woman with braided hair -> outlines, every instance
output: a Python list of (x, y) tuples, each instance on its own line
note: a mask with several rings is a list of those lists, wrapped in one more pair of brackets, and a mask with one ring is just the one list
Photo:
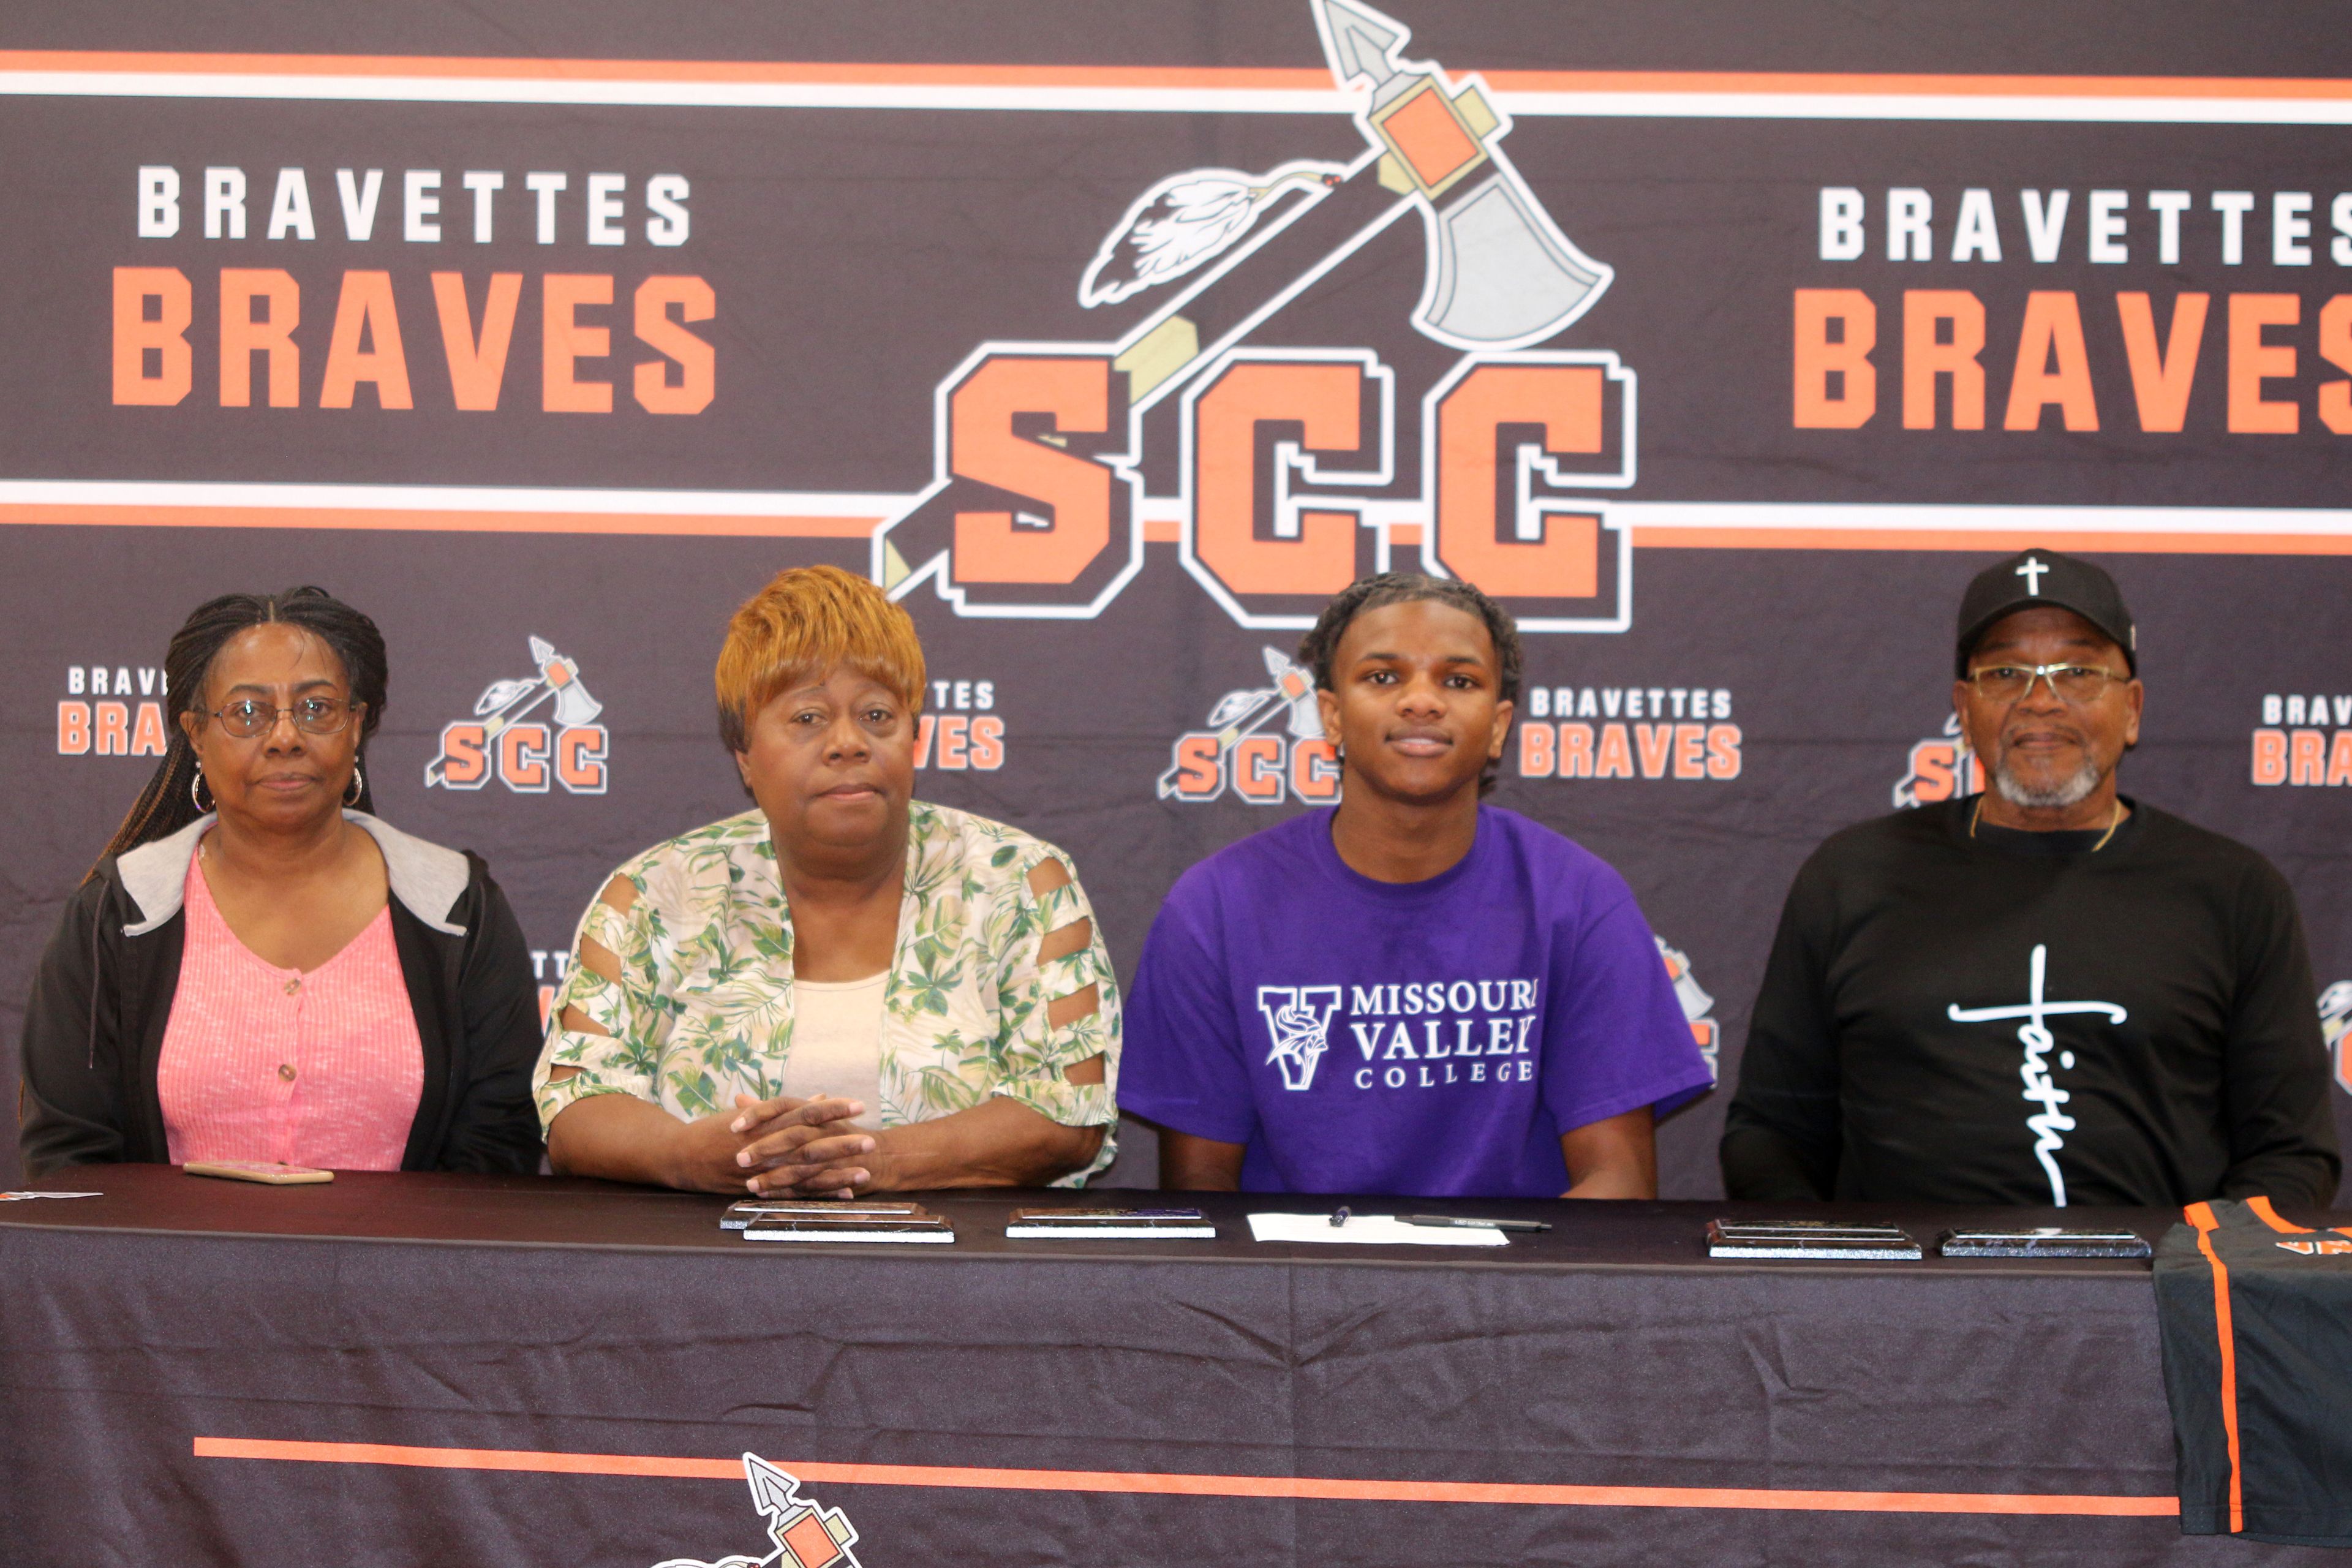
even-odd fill
[(538, 1045), (537, 989), (520, 926), (480, 859), (401, 833), (374, 816), (362, 754), (383, 715), (387, 682), (383, 638), (368, 616), (313, 586), (277, 595), (227, 595), (199, 605), (173, 638), (164, 661), (171, 741), (162, 763), (68, 906), (36, 975), (24, 1026), (21, 1147), (28, 1173), (93, 1163), (227, 1160), (347, 1169), (535, 1170), (541, 1147), (528, 1084)]

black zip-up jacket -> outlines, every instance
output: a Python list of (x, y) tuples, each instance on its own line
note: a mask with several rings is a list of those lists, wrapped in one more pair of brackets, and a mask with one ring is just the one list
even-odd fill
[[(33, 981), (22, 1040), (24, 1087), (19, 1145), (30, 1177), (77, 1164), (170, 1161), (156, 1068), (178, 984), (186, 923), (182, 900), (188, 866), (209, 816), (170, 837), (106, 859), (70, 900)], [(536, 1172), (543, 1143), (529, 1086), (541, 1045), (536, 984), (520, 927), (481, 858), (411, 837), (362, 813), (345, 814), (376, 838), (387, 866), (394, 940), (423, 1050), (424, 1085), (401, 1164), (404, 1170)]]

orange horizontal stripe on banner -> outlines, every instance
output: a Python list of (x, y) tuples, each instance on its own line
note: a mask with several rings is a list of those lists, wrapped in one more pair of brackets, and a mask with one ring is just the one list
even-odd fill
[[(0, 503), (0, 524), (217, 528), (259, 528), (668, 536), (870, 539), (883, 517), (541, 511), (469, 510), (43, 503)], [(2165, 553), (2352, 555), (2352, 534), (2250, 533), (2167, 531), (2073, 531), (2062, 530), (1886, 530), (1759, 527), (1635, 527), (1632, 541), (1638, 548), (1844, 551), (1979, 552), (2031, 548)], [(1143, 524), (1146, 542), (1180, 542), (1181, 523), (1156, 518)], [(1420, 526), (1398, 523), (1390, 530), (1392, 548), (1420, 545)]]
[[(1552, 1506), (2053, 1516), (2177, 1517), (2179, 1501), (2172, 1496), (1897, 1492), (1424, 1481), (772, 1461), (803, 1481), (856, 1485), (1328, 1500), (1530, 1504)], [(562, 1474), (741, 1480), (740, 1460), (433, 1447), (198, 1436), (194, 1457), (320, 1462)]]
[[(110, 51), (0, 50), (0, 71), (653, 81), (726, 83), (985, 87), (1110, 87), (1337, 91), (1327, 68), (616, 59)], [(2334, 100), (2352, 98), (2352, 81), (2322, 79), (2038, 76), (2005, 74), (1502, 70), (1484, 72), (1487, 84), (1503, 92), (1712, 93), (1931, 96)], [(1465, 64), (1450, 71), (1457, 79), (1475, 68)]]
[(869, 517), (773, 516), (392, 509), (12, 503), (0, 506), (0, 523), (115, 526), (280, 528), (488, 532), (550, 532), (592, 534), (742, 536), (777, 538), (869, 538), (883, 519)]
[(2116, 552), (2352, 555), (2352, 534), (2256, 534), (2153, 531), (2071, 531), (2061, 530), (1864, 530), (1717, 527), (1636, 527), (1632, 530), (1633, 545), (1643, 548), (1997, 552), (2032, 548)]

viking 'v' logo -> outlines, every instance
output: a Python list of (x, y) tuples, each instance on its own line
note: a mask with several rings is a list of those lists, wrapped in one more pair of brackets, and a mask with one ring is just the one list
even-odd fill
[(1310, 1088), (1318, 1064), (1327, 1049), (1329, 1025), (1340, 1004), (1339, 986), (1297, 987), (1259, 986), (1256, 994), (1257, 1005), (1269, 1030), (1271, 1047), (1266, 1060), (1280, 1069), (1286, 1089), (1303, 1092)]
[[(1134, 199), (1077, 272), (1081, 304), (1127, 317), (1102, 342), (984, 342), (937, 387), (934, 482), (874, 537), (871, 574), (897, 598), (926, 582), (962, 616), (1094, 618), (1145, 567), (1147, 542), (1172, 542), (1183, 569), (1241, 626), (1305, 628), (1328, 596), (1366, 573), (1408, 567), (1475, 583), (1511, 608), (1523, 632), (1622, 631), (1631, 625), (1631, 537), (1600, 500), (1635, 482), (1636, 377), (1612, 352), (1543, 348), (1608, 290), (1614, 273), (1570, 241), (1503, 149), (1513, 124), (1479, 81), (1404, 56), (1409, 30), (1356, 0), (1309, 0), (1334, 82), (1352, 98), (1363, 150), (1349, 162), (1294, 160), (1262, 173), (1201, 167), (1171, 174)], [(1300, 300), (1345, 325), (1329, 347), (1276, 346), (1262, 330)], [(1411, 310), (1350, 302), (1381, 297), (1363, 281), (1419, 249), (1422, 290)]]

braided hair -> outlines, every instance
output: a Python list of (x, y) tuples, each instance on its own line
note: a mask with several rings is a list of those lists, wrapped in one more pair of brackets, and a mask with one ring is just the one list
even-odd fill
[[(353, 703), (365, 703), (355, 764), (363, 761), (364, 745), (379, 725), (386, 699), (387, 660), (383, 635), (370, 617), (316, 586), (301, 586), (276, 595), (234, 594), (215, 597), (196, 607), (172, 639), (164, 660), (168, 744), (163, 759), (101, 855), (101, 860), (175, 833), (200, 816), (191, 788), (198, 773), (194, 747), (180, 721), (184, 713), (200, 710), (212, 665), (227, 643), (243, 631), (264, 625), (285, 623), (319, 638), (340, 660)], [(362, 766), (357, 810), (373, 810), (373, 792)]]
[[(1347, 627), (1363, 612), (1402, 603), (1433, 600), (1479, 618), (1488, 630), (1497, 667), (1497, 700), (1517, 703), (1522, 678), (1522, 649), (1516, 624), (1510, 614), (1477, 587), (1465, 581), (1410, 573), (1391, 573), (1360, 578), (1335, 595), (1300, 642), (1297, 659), (1311, 670), (1317, 689), (1336, 690), (1332, 665)], [(1482, 771), (1479, 790), (1482, 797), (1493, 791), (1499, 765), (1490, 761)]]

